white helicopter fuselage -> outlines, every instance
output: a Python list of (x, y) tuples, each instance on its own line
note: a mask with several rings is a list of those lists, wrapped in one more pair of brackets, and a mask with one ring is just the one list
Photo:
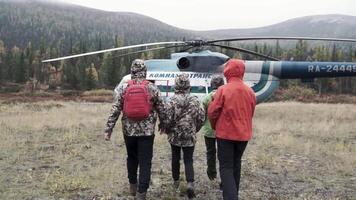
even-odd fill
[[(180, 71), (150, 71), (149, 66), (148, 68), (146, 79), (152, 82), (157, 85), (161, 92), (161, 96), (165, 98), (169, 98), (174, 95), (174, 81), (175, 77), (179, 74), (184, 73), (188, 74), (190, 78), (191, 90), (191, 94), (197, 96), (200, 100), (213, 90), (210, 85), (211, 79), (214, 75), (218, 75), (223, 76), (221, 72), (217, 73), (206, 72)], [(268, 74), (263, 74), (264, 61), (246, 61), (246, 68), (245, 72), (244, 79), (245, 84), (252, 88), (255, 92), (259, 103), (269, 97), (278, 86), (279, 82), (277, 78), (272, 75)], [(123, 85), (125, 86), (130, 79), (131, 81), (131, 75), (125, 75), (115, 89), (115, 97), (117, 96), (118, 88)], [(274, 74), (273, 73), (272, 69), (276, 70), (278, 68), (274, 67), (269, 69), (268, 73)], [(271, 64), (275, 66), (275, 63)]]
[[(201, 51), (196, 53), (176, 53), (171, 55), (171, 59), (154, 59), (145, 61), (147, 68), (147, 74), (146, 79), (155, 83), (159, 88), (163, 97), (168, 98), (174, 94), (174, 80), (177, 75), (182, 73), (186, 73), (190, 76), (191, 90), (191, 94), (198, 96), (201, 99), (211, 91), (210, 82), (213, 75), (222, 75), (224, 62), (229, 58), (226, 55), (215, 52), (205, 51)], [(335, 77), (356, 76), (356, 63), (348, 62), (312, 62), (290, 61), (245, 61), (245, 74), (243, 79), (245, 83), (255, 92), (258, 104), (270, 98), (273, 93), (279, 86), (280, 79), (299, 79), (308, 80), (321, 77)], [(130, 75), (126, 75), (121, 81), (118, 86), (125, 84), (130, 80)], [(118, 88), (115, 88), (116, 94)]]

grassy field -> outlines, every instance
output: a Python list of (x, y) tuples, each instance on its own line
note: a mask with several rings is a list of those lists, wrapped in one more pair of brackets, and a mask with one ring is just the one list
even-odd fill
[[(10, 104), (5, 102), (0, 103), (0, 199), (129, 199), (125, 159), (126, 153), (122, 137), (120, 121), (117, 125), (111, 142), (104, 142), (102, 133), (110, 108), (110, 104), (101, 103), (50, 102)], [(356, 105), (338, 104), (306, 104), (289, 102), (291, 103), (269, 103), (258, 105), (254, 121), (254, 137), (248, 145), (243, 160), (241, 190), (241, 199), (356, 199)], [(185, 182), (180, 185), (181, 192), (173, 192), (170, 168), (170, 149), (165, 136), (156, 134), (152, 172), (152, 181), (148, 195), (148, 199), (184, 199)], [(200, 134), (194, 157), (196, 177), (197, 199), (223, 199), (216, 182), (209, 182), (206, 173), (205, 145)]]

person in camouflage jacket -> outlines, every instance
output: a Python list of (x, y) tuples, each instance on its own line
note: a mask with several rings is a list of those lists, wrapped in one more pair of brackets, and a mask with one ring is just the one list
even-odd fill
[[(131, 120), (123, 113), (121, 121), (122, 121), (122, 131), (124, 135), (124, 138), (127, 151), (127, 164), (128, 176), (130, 184), (130, 192), (132, 195), (136, 195), (137, 199), (145, 199), (146, 193), (149, 186), (151, 171), (151, 165), (153, 153), (154, 133), (157, 116), (159, 116), (161, 120), (165, 111), (164, 103), (160, 96), (160, 92), (156, 85), (150, 83), (147, 85), (148, 91), (151, 97), (152, 110), (148, 118), (140, 121)], [(110, 140), (111, 134), (114, 127), (123, 109), (124, 99), (125, 92), (127, 88), (127, 84), (123, 84), (119, 88), (118, 94), (114, 100), (110, 114), (106, 124), (105, 135), (105, 140)], [(132, 62), (131, 69), (131, 79), (138, 83), (142, 82), (146, 77), (147, 68), (143, 60), (137, 59)], [(139, 183), (137, 189), (137, 171), (139, 165)]]
[[(151, 96), (151, 103), (153, 108), (148, 118), (144, 120), (140, 121), (129, 120), (123, 113), (122, 120), (122, 131), (124, 135), (129, 136), (150, 136), (154, 135), (155, 126), (157, 119), (158, 113), (160, 118), (164, 115), (164, 103), (160, 95), (160, 92), (157, 86), (152, 83), (148, 83), (148, 90)], [(124, 84), (119, 87), (118, 94), (115, 99), (107, 122), (105, 132), (107, 133), (111, 133), (123, 109), (123, 104), (125, 91), (127, 87), (127, 84)], [(131, 79), (137, 82), (142, 82), (146, 77), (147, 68), (146, 67), (143, 60), (137, 59), (133, 61), (131, 68)]]
[(165, 123), (166, 127), (165, 131), (168, 135), (168, 140), (171, 145), (172, 155), (172, 174), (174, 181), (174, 185), (177, 189), (179, 182), (181, 150), (183, 151), (186, 179), (188, 183), (187, 192), (189, 197), (194, 196), (194, 180), (193, 157), (194, 148), (196, 141), (196, 134), (202, 126), (205, 118), (205, 113), (197, 97), (190, 95), (190, 81), (187, 74), (180, 74), (175, 79), (175, 87), (174, 85), (175, 94), (167, 104)]

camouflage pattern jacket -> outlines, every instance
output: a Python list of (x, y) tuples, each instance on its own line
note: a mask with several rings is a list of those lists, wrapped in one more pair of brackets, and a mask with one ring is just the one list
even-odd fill
[(184, 147), (191, 147), (195, 145), (196, 141), (196, 134), (201, 128), (203, 124), (205, 117), (205, 112), (196, 96), (192, 96), (186, 93), (176, 93), (170, 100), (167, 104), (166, 115), (167, 115), (165, 119), (164, 124), (166, 124), (166, 131), (168, 135), (168, 140), (172, 145)]
[[(140, 121), (135, 121), (128, 119), (124, 113), (121, 120), (122, 122), (122, 132), (127, 136), (149, 136), (154, 135), (156, 121), (158, 114), (161, 120), (165, 110), (164, 106), (164, 102), (160, 96), (160, 92), (156, 85), (149, 83), (148, 86), (148, 90), (151, 96), (152, 110), (148, 118), (144, 120)], [(118, 89), (118, 94), (114, 101), (106, 126), (105, 132), (112, 132), (113, 129), (123, 109), (124, 97), (125, 92), (128, 84), (124, 84)], [(141, 79), (136, 81), (142, 81)]]

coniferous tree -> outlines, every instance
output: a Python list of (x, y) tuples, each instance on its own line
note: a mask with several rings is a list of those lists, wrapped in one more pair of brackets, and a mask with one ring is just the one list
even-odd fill
[(280, 58), (281, 48), (279, 42), (279, 40), (277, 40), (276, 43), (274, 54), (273, 56), (278, 58), (279, 56)]
[(262, 54), (268, 54), (268, 48), (266, 43), (264, 43), (263, 46), (262, 50)]
[(34, 77), (34, 69), (33, 65), (34, 57), (35, 56), (34, 53), (33, 47), (31, 42), (29, 42), (25, 50), (26, 64), (28, 68), (27, 71), (26, 75), (26, 79), (27, 81), (30, 77)]
[(100, 76), (102, 81), (105, 86), (113, 86), (114, 84), (115, 76), (113, 73), (114, 70), (112, 54), (111, 53), (107, 53), (103, 55), (105, 56), (104, 57), (102, 65), (100, 72)]
[(96, 88), (96, 87), (98, 83), (98, 74), (95, 67), (93, 63), (92, 63), (90, 67), (86, 69), (86, 89), (90, 90)]
[(254, 50), (255, 52), (259, 52), (259, 49), (257, 44), (255, 42), (254, 46)]
[(6, 51), (4, 43), (1, 39), (0, 41), (0, 82), (2, 81), (4, 77), (3, 78), (4, 71), (4, 67), (6, 63), (5, 64)]
[(64, 62), (63, 64), (63, 68), (64, 80), (70, 87), (75, 89), (79, 89), (79, 80), (77, 76), (78, 72), (77, 67), (75, 63)]
[(16, 46), (14, 46), (11, 50), (11, 54), (9, 62), (8, 73), (9, 80), (14, 81), (14, 82), (22, 78), (19, 77), (20, 65), (21, 53), (20, 49)]
[(17, 62), (15, 77), (15, 81), (18, 83), (24, 83), (26, 79), (25, 74), (26, 73), (25, 58), (24, 52), (21, 52), (19, 60)]
[(299, 40), (296, 45), (294, 56), (294, 57), (296, 61), (302, 61), (306, 60), (307, 56), (307, 45), (306, 41)]
[(76, 63), (76, 67), (77, 71), (76, 72), (76, 77), (78, 81), (79, 79), (79, 85), (80, 89), (85, 89), (86, 87), (86, 72), (87, 64), (85, 59), (81, 58), (80, 57)]
[[(109, 77), (110, 86), (114, 86), (120, 81), (123, 76), (125, 69), (121, 69), (124, 67), (123, 58), (119, 55), (123, 54), (123, 52), (119, 52), (115, 51), (113, 52), (112, 53), (112, 65), (110, 69), (111, 73), (112, 73)], [(124, 46), (124, 39), (118, 35), (116, 35), (114, 39), (115, 48), (116, 47), (120, 47)], [(128, 49), (125, 53), (129, 53), (130, 51), (130, 49)], [(126, 57), (130, 57), (129, 54), (128, 56), (124, 56)]]
[(338, 57), (337, 53), (337, 49), (335, 44), (334, 43), (332, 50), (331, 57), (331, 61), (336, 62), (338, 58), (336, 57)]

